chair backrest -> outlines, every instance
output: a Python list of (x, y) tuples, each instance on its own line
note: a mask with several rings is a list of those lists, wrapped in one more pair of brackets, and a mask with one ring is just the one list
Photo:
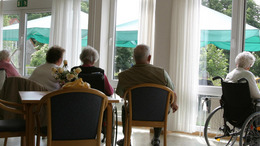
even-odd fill
[(6, 73), (4, 69), (0, 69), (0, 91), (1, 91), (4, 83), (7, 77)]
[(71, 145), (81, 145), (73, 142), (82, 142), (82, 146), (83, 145), (90, 141), (96, 145), (100, 145), (101, 126), (104, 109), (106, 108), (107, 104), (107, 98), (104, 94), (97, 90), (93, 89), (62, 89), (48, 94), (42, 98), (38, 107), (36, 111), (39, 111), (43, 104), (47, 102), (48, 118), (48, 144), (54, 145), (54, 143), (61, 144), (71, 142)]
[[(5, 81), (2, 89), (0, 95), (0, 99), (2, 99), (10, 102), (21, 103), (20, 94), (19, 96), (19, 91), (46, 91), (46, 89), (42, 86), (35, 82), (21, 77), (7, 77)], [(3, 115), (4, 119), (22, 119), (24, 118), (19, 115), (4, 111), (0, 111), (2, 112), (0, 114)]]
[(98, 90), (104, 93), (104, 75), (100, 72), (95, 72), (91, 73), (80, 73), (78, 76), (80, 79), (81, 77), (84, 82), (87, 82), (92, 86), (90, 87)]
[(128, 99), (124, 101), (128, 100), (129, 108), (130, 119), (137, 121), (163, 121), (167, 120), (167, 117), (169, 109), (169, 105), (170, 101), (174, 95), (172, 90), (167, 87), (162, 85), (152, 84), (141, 84), (131, 88), (126, 91), (125, 95)]
[(244, 122), (249, 115), (253, 112), (254, 112), (254, 107), (252, 99), (250, 95), (249, 85), (247, 80), (243, 78), (239, 80), (235, 83), (227, 82), (222, 80), (221, 82), (222, 88), (222, 92), (221, 103), (223, 107), (224, 105), (224, 118), (235, 127), (241, 127)]

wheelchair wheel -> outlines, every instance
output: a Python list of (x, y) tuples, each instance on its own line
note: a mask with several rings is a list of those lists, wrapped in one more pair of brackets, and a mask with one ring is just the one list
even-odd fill
[(112, 120), (112, 135), (111, 139), (112, 137), (111, 141), (111, 145), (114, 146), (116, 145), (117, 137), (118, 124), (117, 111), (117, 107), (115, 106), (113, 106), (113, 110), (112, 115), (113, 113)]
[[(223, 107), (219, 106), (211, 112), (206, 121), (204, 128), (204, 137), (206, 142), (208, 146), (213, 145), (224, 145), (224, 143), (228, 143), (225, 145), (232, 145), (236, 142), (237, 136), (238, 135), (230, 136), (228, 135), (232, 132), (231, 131), (229, 127), (232, 125), (226, 125), (226, 127), (224, 123), (223, 114), (224, 110)], [(210, 139), (214, 138), (213, 142), (210, 143)]]
[(240, 137), (240, 141), (239, 142), (240, 146), (256, 146), (260, 145), (260, 112), (256, 112), (256, 113), (251, 114), (244, 123), (241, 129)]

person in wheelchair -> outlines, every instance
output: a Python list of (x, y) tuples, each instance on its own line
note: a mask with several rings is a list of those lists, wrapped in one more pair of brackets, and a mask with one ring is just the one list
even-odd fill
[[(88, 82), (91, 86), (91, 87), (99, 90), (103, 92), (108, 96), (110, 96), (112, 95), (114, 91), (107, 78), (105, 74), (104, 75), (104, 70), (100, 68), (94, 66), (94, 63), (98, 61), (99, 57), (97, 50), (90, 46), (87, 46), (87, 47), (83, 49), (80, 55), (80, 60), (82, 61), (83, 65), (73, 67), (71, 70), (72, 71), (77, 68), (79, 67), (82, 70), (79, 75), (83, 80), (84, 81)], [(103, 80), (101, 84), (100, 81), (97, 80), (100, 80), (95, 78), (103, 78), (101, 80)]]
[[(236, 68), (227, 75), (225, 81), (231, 82), (235, 82), (240, 79), (243, 78), (244, 78), (248, 81), (251, 98), (256, 99), (260, 99), (260, 92), (256, 83), (254, 74), (248, 70), (254, 65), (255, 59), (254, 55), (249, 52), (247, 52), (245, 51), (238, 54), (235, 59), (236, 67)], [(257, 109), (255, 110), (259, 111), (260, 109), (260, 105), (258, 102), (257, 107)]]
[[(249, 52), (242, 52), (237, 55), (235, 59), (236, 68), (229, 73), (224, 80), (218, 76), (213, 78), (213, 80), (217, 79), (221, 79), (222, 93), (220, 102), (220, 106), (216, 108), (211, 112), (206, 121), (204, 129), (204, 135), (207, 145), (211, 145), (209, 141), (210, 134), (212, 134), (215, 139), (219, 141), (224, 138), (229, 139), (226, 145), (233, 145), (237, 140), (238, 135), (239, 137), (239, 145), (260, 145), (260, 125), (259, 121), (260, 117), (259, 106), (260, 93), (256, 83), (254, 74), (248, 70), (254, 65), (255, 59), (254, 55)], [(219, 120), (219, 122), (214, 125), (214, 120), (218, 119), (219, 115), (223, 115), (223, 120)]]

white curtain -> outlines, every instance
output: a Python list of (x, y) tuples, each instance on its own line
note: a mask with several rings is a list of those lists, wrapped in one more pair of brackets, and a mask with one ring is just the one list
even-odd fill
[(0, 50), (4, 49), (3, 48), (3, 0), (1, 0), (0, 3)]
[(170, 63), (170, 69), (169, 73), (171, 77), (174, 82), (178, 99), (177, 98), (177, 102), (179, 106), (179, 110), (175, 114), (171, 114), (168, 122), (168, 126), (169, 130), (175, 131), (194, 132), (196, 127), (197, 110), (198, 86), (199, 59), (200, 47), (199, 43), (200, 41), (199, 20), (199, 16), (200, 0), (173, 0), (172, 7), (172, 15), (171, 34)]
[(52, 5), (52, 20), (51, 24), (50, 41), (50, 47), (54, 45), (57, 45), (63, 47), (66, 51), (64, 55), (64, 59), (68, 60), (68, 64), (69, 68), (80, 64), (79, 56), (81, 49), (81, 33), (80, 20), (81, 4), (81, 0), (53, 0)]
[(138, 40), (138, 44), (145, 44), (149, 46), (150, 46), (151, 50), (151, 54), (153, 57), (154, 43), (154, 36), (155, 12), (155, 8), (156, 0), (140, 0), (140, 15), (141, 13), (139, 24)]

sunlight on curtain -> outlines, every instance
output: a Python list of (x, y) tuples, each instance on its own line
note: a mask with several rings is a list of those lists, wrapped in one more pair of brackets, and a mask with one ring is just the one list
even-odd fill
[(169, 117), (168, 126), (169, 130), (175, 131), (194, 132), (196, 127), (197, 103), (198, 80), (199, 62), (200, 35), (199, 30), (199, 16), (200, 0), (173, 0), (172, 6), (171, 43), (170, 54), (171, 58), (169, 63), (170, 65), (170, 69), (169, 73), (176, 87), (175, 91), (178, 97), (177, 102), (180, 109), (174, 114), (170, 114)]
[(52, 20), (51, 24), (50, 43), (50, 47), (54, 45), (57, 45), (63, 47), (66, 51), (64, 57), (64, 59), (68, 60), (68, 64), (69, 68), (80, 64), (79, 55), (81, 51), (81, 33), (80, 20), (81, 4), (81, 0), (53, 0), (52, 7)]
[(1, 0), (0, 3), (0, 50), (4, 49), (3, 48), (3, 0)]
[(141, 3), (140, 6), (141, 7), (140, 9), (141, 13), (139, 25), (140, 25), (140, 29), (138, 35), (138, 44), (145, 44), (149, 46), (150, 46), (151, 50), (151, 54), (153, 57), (154, 43), (154, 36), (155, 18), (155, 6), (156, 0), (141, 0), (140, 3)]

